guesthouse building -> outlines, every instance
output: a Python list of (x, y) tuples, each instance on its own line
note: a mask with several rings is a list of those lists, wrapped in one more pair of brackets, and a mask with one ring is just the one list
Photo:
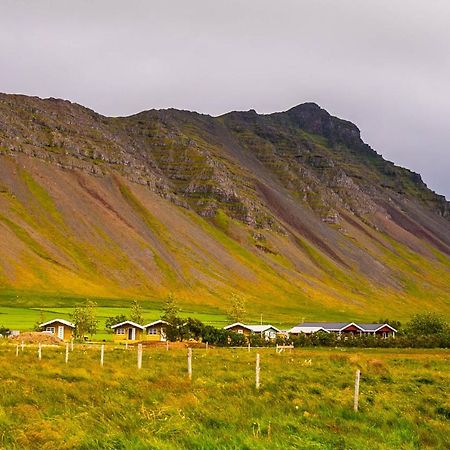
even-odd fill
[(249, 325), (238, 322), (229, 325), (224, 327), (225, 330), (230, 331), (248, 336), (254, 334), (258, 334), (262, 337), (267, 340), (272, 340), (276, 338), (278, 334), (281, 334), (281, 330), (269, 324), (265, 325)]
[(143, 336), (145, 335), (145, 327), (141, 325), (128, 320), (111, 326), (114, 332), (114, 342), (134, 342), (143, 340)]
[(304, 322), (290, 329), (288, 334), (297, 335), (301, 333), (309, 334), (321, 331), (331, 333), (335, 333), (346, 336), (365, 335), (376, 335), (384, 337), (395, 336), (397, 330), (388, 324), (384, 323), (363, 324), (352, 322)]
[(165, 320), (158, 320), (144, 325), (145, 331), (145, 335), (144, 339), (151, 341), (166, 341), (166, 333), (165, 331), (168, 324)]
[(74, 324), (64, 319), (54, 319), (43, 323), (39, 325), (43, 332), (53, 335), (57, 337), (62, 340), (67, 341), (71, 340), (74, 336), (75, 326)]

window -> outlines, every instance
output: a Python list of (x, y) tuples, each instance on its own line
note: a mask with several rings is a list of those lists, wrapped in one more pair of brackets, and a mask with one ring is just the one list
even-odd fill
[(55, 332), (55, 327), (46, 327), (46, 331), (52, 334), (56, 333)]
[(147, 331), (149, 335), (156, 335), (158, 334), (158, 330), (155, 328), (149, 328), (148, 331)]
[(242, 334), (243, 334), (243, 330), (242, 329), (238, 329), (237, 332), (237, 333)]
[(117, 329), (116, 330), (116, 334), (123, 335), (125, 334), (125, 329), (123, 328), (119, 328)]

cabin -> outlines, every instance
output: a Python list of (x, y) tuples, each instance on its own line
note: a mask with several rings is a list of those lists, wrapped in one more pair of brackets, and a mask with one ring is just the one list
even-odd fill
[(57, 336), (61, 340), (67, 341), (71, 340), (74, 336), (75, 326), (74, 324), (66, 320), (62, 319), (54, 319), (43, 323), (39, 325), (43, 332)]
[(271, 325), (248, 325), (237, 322), (230, 325), (224, 327), (225, 330), (230, 331), (248, 336), (254, 334), (260, 334), (264, 339), (268, 340), (272, 340), (276, 338), (278, 334), (281, 334), (281, 330)]
[(385, 338), (390, 337), (395, 337), (396, 332), (397, 334), (397, 329), (394, 328), (388, 324), (384, 323), (385, 324), (357, 324), (362, 328), (363, 328), (365, 334), (371, 334), (381, 336)]
[(116, 324), (110, 327), (114, 330), (114, 341), (121, 342), (132, 342), (141, 341), (145, 335), (145, 327), (141, 325), (128, 320), (123, 322)]
[(144, 324), (145, 331), (145, 335), (144, 339), (151, 341), (166, 341), (166, 336), (165, 329), (168, 324), (166, 321), (158, 320), (145, 325)]
[(351, 322), (305, 322), (292, 328), (289, 332), (291, 334), (295, 334), (304, 333), (309, 334), (314, 332), (321, 331), (347, 336), (372, 334), (373, 335), (379, 335), (384, 337), (395, 336), (397, 330), (387, 324), (362, 324)]

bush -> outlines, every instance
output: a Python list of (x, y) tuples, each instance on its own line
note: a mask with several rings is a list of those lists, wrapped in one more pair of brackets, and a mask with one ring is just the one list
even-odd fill
[(0, 335), (3, 336), (7, 336), (9, 335), (11, 330), (9, 328), (2, 326), (0, 326)]
[(105, 321), (105, 330), (110, 333), (111, 333), (114, 331), (110, 328), (114, 325), (118, 324), (127, 320), (127, 317), (123, 314), (119, 315), (113, 316), (107, 318)]
[(411, 321), (406, 325), (405, 330), (405, 334), (412, 336), (434, 336), (442, 334), (448, 333), (449, 327), (447, 323), (443, 317), (437, 314), (433, 313), (421, 313), (423, 314), (418, 314), (412, 317)]

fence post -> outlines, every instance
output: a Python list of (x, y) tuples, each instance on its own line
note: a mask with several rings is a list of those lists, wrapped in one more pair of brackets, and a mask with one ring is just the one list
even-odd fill
[(248, 352), (252, 351), (251, 350), (251, 346), (249, 341), (248, 343)]
[(169, 341), (166, 341), (166, 351), (170, 350), (169, 349)]
[(24, 347), (25, 345), (23, 339), (21, 342), (21, 351), (23, 352), (24, 351)]
[(208, 350), (208, 342), (206, 342), (206, 353)]
[(125, 350), (128, 350), (128, 341), (126, 341), (125, 344)]
[(137, 368), (140, 369), (142, 368), (142, 344), (138, 344), (137, 362)]
[(74, 340), (72, 337), (71, 342), (71, 350), (73, 353), (74, 347)]
[(256, 355), (256, 361), (255, 380), (255, 386), (258, 391), (260, 387), (260, 355), (258, 352)]
[(41, 342), (39, 342), (38, 345), (38, 357), (40, 361), (42, 357), (42, 351)]
[(359, 401), (359, 395), (360, 375), (360, 369), (356, 370), (355, 380), (354, 395), (354, 404), (353, 408), (356, 413), (358, 411)]
[(16, 357), (18, 357), (19, 353), (19, 344), (17, 344), (16, 349)]
[(68, 363), (69, 355), (69, 343), (66, 343), (65, 356), (65, 361), (66, 365)]
[(188, 348), (188, 357), (187, 361), (188, 375), (189, 380), (193, 379), (192, 378), (192, 348)]
[(100, 360), (100, 364), (103, 368), (104, 362), (104, 344), (101, 345)]

